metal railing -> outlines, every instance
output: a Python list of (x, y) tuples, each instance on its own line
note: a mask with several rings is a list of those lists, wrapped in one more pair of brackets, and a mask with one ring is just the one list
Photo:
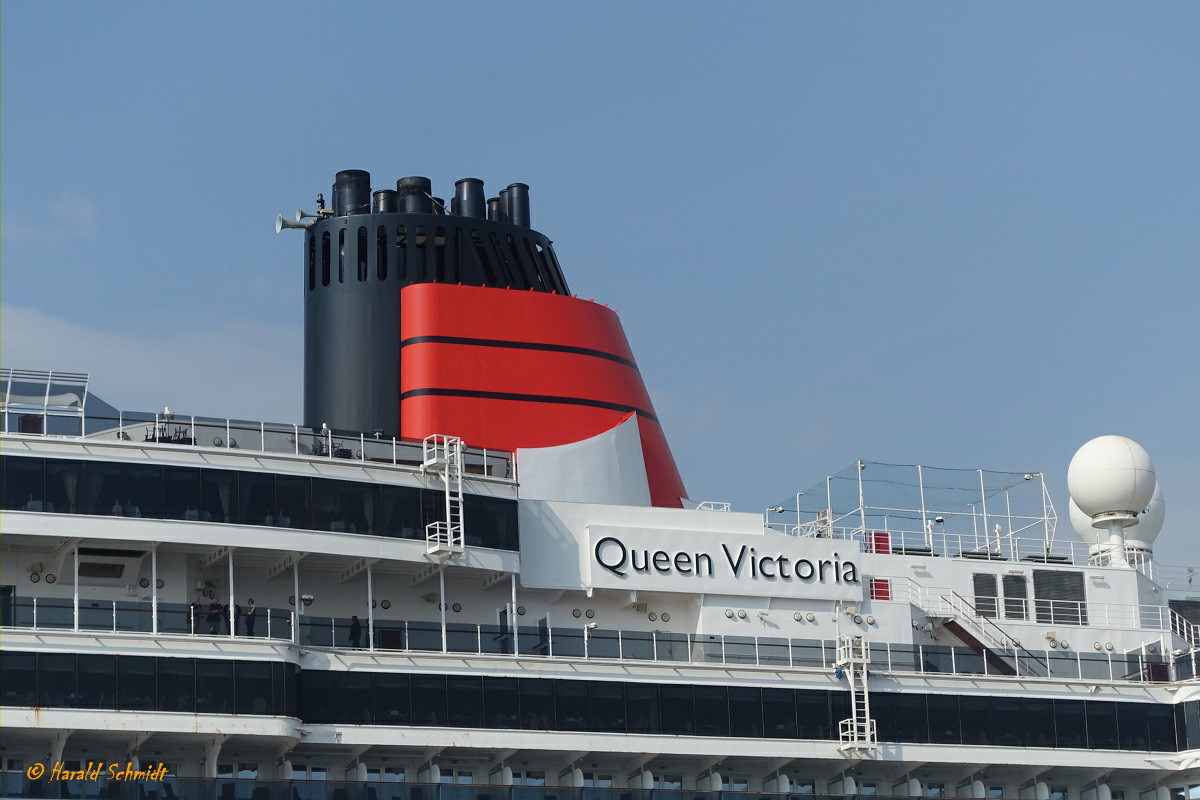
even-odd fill
[[(0, 778), (0, 791), (5, 799), (70, 798), (74, 800), (758, 800), (846, 800), (846, 796), (795, 792), (784, 794), (745, 790), (725, 790), (641, 789), (609, 787), (575, 787), (544, 785), (513, 785), (445, 783), (433, 784), (402, 781), (275, 780), (265, 779), (181, 777), (167, 774), (161, 781), (110, 780), (103, 769), (98, 778), (91, 780), (52, 781), (46, 778), (35, 781), (29, 779), (24, 772), (5, 771)], [(871, 795), (877, 800), (900, 800), (887, 795)]]
[[(45, 425), (20, 427), (21, 435), (52, 436), (56, 438), (100, 440), (141, 445), (148, 444), (246, 451), (356, 461), (364, 463), (420, 468), (423, 462), (422, 441), (380, 437), (369, 433), (306, 428), (300, 425), (190, 416), (171, 413), (119, 412), (116, 417), (88, 414), (83, 421), (82, 432), (57, 433)], [(515, 455), (509, 452), (463, 446), (463, 470), (466, 474), (515, 481)], [(10, 415), (5, 414), (6, 434)]]
[[(300, 646), (402, 653), (445, 653), (516, 658), (577, 659), (596, 661), (758, 667), (832, 672), (837, 660), (835, 640), (540, 626), (516, 626), (452, 623), (380, 618), (354, 620), (340, 617), (293, 616), (292, 610), (258, 609), (264, 616), (253, 637), (290, 641)], [(986, 654), (970, 647), (871, 642), (869, 668), (874, 672), (912, 673), (1119, 682), (1165, 682), (1171, 680), (1170, 662), (1163, 654), (1014, 649)], [(72, 600), (56, 598), (15, 598), (4, 622), (11, 629), (70, 631), (74, 629)], [(107, 603), (85, 610), (81, 601), (79, 632), (107, 631), (152, 636), (152, 611), (144, 601), (127, 604), (117, 600), (115, 610)], [(229, 637), (224, 618), (194, 613), (188, 605), (159, 603), (159, 635)], [(244, 616), (235, 636), (245, 637)]]
[[(3, 623), (4, 628), (43, 631), (71, 631), (226, 637), (230, 635), (230, 620), (223, 608), (215, 610), (203, 605), (197, 610), (189, 604), (159, 602), (156, 615), (153, 602), (146, 600), (79, 600), (77, 622), (75, 602), (72, 598), (16, 596), (5, 608)], [(244, 612), (234, 616), (234, 637), (294, 641), (293, 611), (256, 607), (252, 623)]]

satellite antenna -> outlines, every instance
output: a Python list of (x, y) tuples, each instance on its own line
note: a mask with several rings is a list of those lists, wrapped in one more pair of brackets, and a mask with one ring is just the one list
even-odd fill
[[(1080, 447), (1072, 459), (1068, 471), (1068, 485), (1072, 501), (1082, 516), (1090, 520), (1090, 527), (1108, 532), (1108, 558), (1110, 566), (1129, 567), (1126, 556), (1125, 530), (1139, 524), (1139, 517), (1150, 504), (1157, 484), (1155, 468), (1148, 454), (1139, 444), (1124, 436), (1106, 435), (1091, 440)], [(1097, 551), (1102, 549), (1103, 541), (1097, 539)]]

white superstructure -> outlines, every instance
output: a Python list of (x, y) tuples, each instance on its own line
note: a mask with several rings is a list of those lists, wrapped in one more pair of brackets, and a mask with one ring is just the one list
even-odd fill
[[(634, 418), (584, 443), (509, 453), (477, 450), (448, 435), (424, 443), (292, 426), (159, 414), (118, 414), (88, 393), (86, 376), (4, 372), (3, 750), (6, 797), (51, 796), (277, 798), (548, 798), (717, 797), (718, 792), (782, 795), (1021, 797), (1036, 800), (1165, 800), (1200, 795), (1200, 689), (1194, 679), (1200, 600), (1191, 569), (1159, 566), (1151, 552), (1165, 509), (1149, 457), (1130, 440), (1108, 436), (1084, 446), (1071, 465), (1072, 519), (1085, 538), (1061, 531), (1042, 475), (860, 463), (765, 513), (738, 513), (717, 502), (677, 510), (650, 506)], [(37, 763), (84, 770), (89, 763), (169, 767), (164, 782), (29, 781), (25, 771)]]

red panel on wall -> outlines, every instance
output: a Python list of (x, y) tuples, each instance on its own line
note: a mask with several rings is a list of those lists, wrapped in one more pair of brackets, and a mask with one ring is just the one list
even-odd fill
[(554, 294), (439, 284), (413, 284), (401, 291), (401, 436), (418, 439), (435, 432), (457, 435), (470, 445), (509, 450), (560, 445), (585, 439), (610, 429), (636, 412), (653, 504), (678, 507), (686, 491), (615, 312), (594, 303)]

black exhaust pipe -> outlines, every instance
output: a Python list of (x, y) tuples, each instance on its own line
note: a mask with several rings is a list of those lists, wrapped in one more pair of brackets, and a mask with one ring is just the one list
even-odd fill
[(337, 172), (332, 189), (334, 214), (340, 216), (369, 213), (371, 200), (370, 174), (363, 170), (345, 170)]
[(432, 213), (432, 183), (427, 177), (412, 176), (403, 178), (397, 181), (397, 195), (400, 211), (410, 213)]
[(476, 178), (466, 178), (456, 181), (455, 185), (458, 214), (465, 217), (484, 219), (487, 215), (487, 207), (484, 190), (484, 182)]

